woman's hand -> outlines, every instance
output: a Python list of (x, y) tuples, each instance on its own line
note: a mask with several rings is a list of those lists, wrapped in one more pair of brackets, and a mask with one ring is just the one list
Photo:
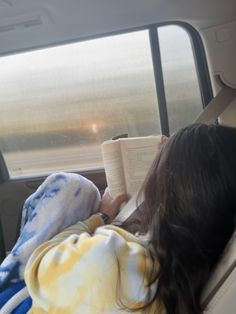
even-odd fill
[(101, 212), (105, 214), (110, 217), (110, 222), (115, 218), (119, 211), (121, 204), (128, 201), (128, 196), (124, 194), (122, 195), (120, 195), (113, 199), (110, 195), (108, 188), (106, 188), (100, 203), (100, 212)]

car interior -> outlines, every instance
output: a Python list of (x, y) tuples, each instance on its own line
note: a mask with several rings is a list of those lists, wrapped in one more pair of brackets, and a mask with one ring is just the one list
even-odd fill
[[(147, 135), (151, 132), (158, 132), (168, 136), (183, 126), (193, 122), (218, 123), (236, 127), (236, 0), (164, 0), (108, 0), (66, 0), (0, 0), (0, 69), (3, 69), (0, 92), (1, 125), (0, 130), (0, 262), (13, 246), (19, 234), (21, 211), (24, 202), (30, 194), (34, 192), (47, 175), (55, 171), (72, 171), (83, 175), (94, 182), (102, 193), (107, 186), (106, 177), (98, 148), (85, 155), (86, 146), (96, 140), (96, 148), (106, 139), (122, 133), (126, 133), (128, 125), (131, 136)], [(202, 298), (206, 314), (234, 314), (236, 310), (236, 233), (234, 233), (209, 281), (206, 285)], [(119, 90), (126, 91), (132, 82), (132, 92), (125, 91), (130, 94), (138, 96), (143, 105), (150, 94), (150, 107), (147, 114), (142, 112), (136, 98), (130, 99), (123, 95), (117, 97)], [(70, 75), (75, 83), (82, 100), (77, 102), (69, 96), (71, 87), (67, 80), (66, 66), (70, 60)], [(151, 69), (151, 74), (146, 74), (148, 79), (142, 80), (143, 74), (133, 76), (129, 67)], [(179, 93), (173, 91), (176, 85), (178, 90), (186, 96), (178, 98), (184, 107), (171, 107)], [(183, 55), (184, 49), (181, 40), (185, 36), (189, 42), (187, 47), (192, 50), (187, 57)], [(175, 28), (180, 31), (180, 48), (178, 48), (178, 38), (168, 33)], [(66, 160), (56, 166), (55, 158), (62, 160), (64, 148), (68, 150)], [(188, 86), (189, 75), (195, 75), (196, 92), (192, 84)], [(66, 106), (68, 101), (74, 102), (80, 112)], [(126, 56), (132, 60), (125, 63), (117, 63)], [(109, 63), (109, 74), (101, 73), (103, 68), (107, 71), (105, 63)], [(118, 99), (114, 104), (114, 109), (109, 109), (111, 99)], [(191, 92), (197, 109), (189, 109), (192, 103)], [(178, 81), (179, 73), (184, 77), (182, 87)], [(82, 73), (80, 79), (82, 83), (76, 79), (75, 71)], [(82, 152), (78, 157), (82, 166), (76, 163), (78, 150)], [(122, 116), (122, 110), (130, 105), (130, 109)], [(92, 95), (101, 102), (91, 103)], [(42, 52), (40, 64), (35, 55)], [(43, 95), (37, 84), (45, 86)], [(83, 120), (76, 120), (77, 115), (84, 115)], [(49, 60), (46, 56), (46, 51), (52, 52)], [(50, 147), (55, 148), (55, 152), (49, 155)], [(153, 102), (158, 103), (155, 110), (151, 106)], [(55, 49), (65, 50), (64, 56)], [(143, 95), (138, 93), (142, 88), (146, 91)], [(184, 73), (192, 61), (192, 68)], [(73, 59), (68, 49), (74, 50)], [(27, 107), (34, 114), (29, 116)], [(75, 56), (81, 59), (77, 65)], [(92, 159), (97, 153), (98, 161)], [(154, 123), (158, 117), (158, 128)], [(50, 162), (44, 160), (50, 155)], [(58, 61), (53, 60), (58, 53)], [(118, 41), (110, 42), (112, 37)], [(65, 120), (66, 126), (60, 127)], [(100, 49), (104, 57), (99, 56)], [(146, 65), (140, 65), (143, 59)], [(61, 101), (65, 97), (64, 107)], [(78, 141), (76, 137), (80, 132), (80, 137)], [(117, 71), (113, 77), (112, 70)], [(136, 46), (136, 41), (142, 44)], [(57, 138), (59, 144), (54, 144)], [(35, 156), (41, 156), (38, 161)], [(15, 69), (18, 61), (19, 68)], [(24, 107), (27, 100), (29, 105)], [(80, 123), (81, 129), (76, 127)], [(76, 147), (72, 154), (72, 147)]]

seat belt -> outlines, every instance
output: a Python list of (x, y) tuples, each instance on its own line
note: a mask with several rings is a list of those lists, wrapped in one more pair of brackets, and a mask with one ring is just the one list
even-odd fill
[(141, 197), (137, 191), (121, 209), (117, 216), (115, 218), (113, 222), (116, 225), (122, 225), (122, 223), (126, 221), (142, 204), (143, 202), (143, 194)]
[[(210, 124), (215, 122), (217, 118), (221, 115), (232, 102), (236, 97), (236, 90), (231, 88), (224, 85), (222, 85), (222, 88), (215, 98), (213, 98), (195, 121), (195, 123), (199, 123)], [(136, 210), (138, 206), (140, 206), (143, 200), (139, 200), (139, 204), (137, 204), (137, 194), (135, 194), (121, 210), (114, 222), (116, 224), (120, 224), (129, 218)]]
[(195, 121), (195, 123), (200, 123), (209, 124), (214, 123), (219, 116), (223, 113), (230, 104), (236, 97), (236, 90), (232, 88), (228, 87), (224, 85), (219, 93), (212, 99), (199, 116)]

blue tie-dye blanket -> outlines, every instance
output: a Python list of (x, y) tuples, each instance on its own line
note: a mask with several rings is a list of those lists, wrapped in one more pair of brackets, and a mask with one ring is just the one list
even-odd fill
[[(20, 236), (11, 252), (4, 260), (0, 267), (0, 307), (1, 309), (18, 290), (24, 287), (24, 270), (28, 259), (35, 248), (44, 242), (50, 239), (65, 228), (75, 223), (80, 220), (85, 220), (92, 214), (98, 211), (100, 199), (100, 193), (94, 184), (80, 175), (68, 173), (58, 173), (49, 176), (40, 186), (35, 193), (30, 196), (26, 201), (23, 207)], [(32, 305), (28, 302), (28, 307)], [(21, 311), (20, 313), (27, 312)]]

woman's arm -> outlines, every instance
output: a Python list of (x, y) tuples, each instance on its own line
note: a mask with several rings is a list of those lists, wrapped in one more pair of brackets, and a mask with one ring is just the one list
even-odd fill
[(92, 233), (95, 228), (103, 223), (101, 217), (94, 215), (85, 222), (81, 222), (69, 228), (51, 240), (43, 244), (35, 250), (27, 264), (25, 274), (25, 280), (30, 294), (33, 300), (33, 310), (38, 311), (37, 313), (52, 313), (55, 311), (63, 311), (68, 314), (76, 312), (85, 314), (90, 306), (90, 313), (106, 313), (108, 308), (117, 309), (117, 302), (121, 301), (129, 307), (134, 308), (144, 305), (146, 301), (148, 294), (153, 289), (147, 286), (150, 276), (154, 276), (155, 267), (146, 247), (140, 243), (138, 239), (131, 234), (117, 227), (111, 225), (98, 228)]
[(51, 243), (55, 243), (58, 244), (66, 239), (70, 236), (74, 234), (78, 236), (83, 233), (86, 233), (92, 235), (96, 229), (97, 228), (105, 224), (103, 219), (102, 218), (99, 214), (95, 214), (83, 222), (79, 222), (67, 228), (63, 231), (57, 235), (53, 237), (50, 241), (47, 242)]

